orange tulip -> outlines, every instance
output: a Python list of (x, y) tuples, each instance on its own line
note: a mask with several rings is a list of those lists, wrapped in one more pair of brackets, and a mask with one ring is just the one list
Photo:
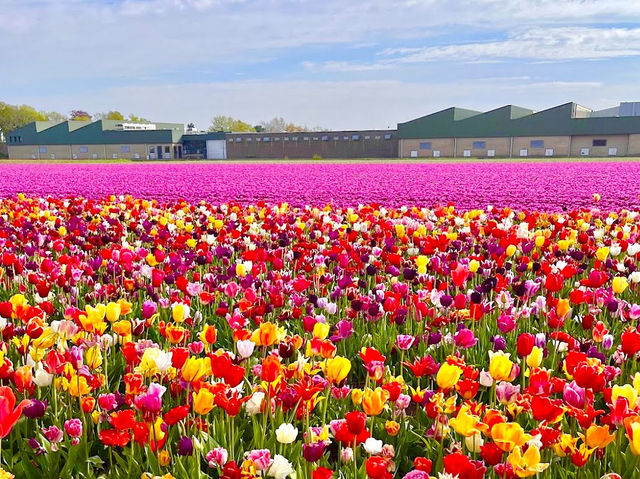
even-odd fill
[(271, 322), (264, 322), (260, 324), (258, 329), (254, 331), (250, 339), (259, 346), (270, 346), (276, 343), (278, 336), (277, 325)]
[(527, 433), (526, 435), (521, 425), (517, 423), (497, 423), (491, 429), (491, 435), (496, 444), (504, 451), (509, 452), (525, 444), (531, 437)]
[(381, 388), (379, 387), (374, 390), (366, 387), (362, 400), (362, 408), (365, 413), (370, 416), (377, 416), (382, 412), (389, 393)]
[(603, 449), (615, 439), (615, 434), (609, 434), (609, 425), (602, 426), (598, 426), (594, 424), (587, 429), (585, 436), (585, 441), (589, 448), (596, 448)]

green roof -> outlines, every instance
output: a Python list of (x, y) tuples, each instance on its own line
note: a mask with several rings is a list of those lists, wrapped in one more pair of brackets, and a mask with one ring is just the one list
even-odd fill
[(184, 133), (184, 125), (177, 123), (154, 123), (156, 130), (125, 130), (117, 129), (119, 125), (127, 122), (112, 120), (99, 120), (94, 122), (84, 121), (44, 122), (35, 122), (28, 124), (9, 133), (12, 136), (18, 136), (22, 139), (18, 144), (27, 145), (112, 144), (154, 144), (178, 143)]
[(538, 112), (513, 105), (508, 105), (483, 113), (455, 108), (451, 108), (407, 122), (398, 124), (398, 136), (402, 139), (418, 138), (483, 137), (596, 135), (640, 133), (640, 117), (580, 117), (579, 112), (581, 108), (578, 104), (571, 102)]

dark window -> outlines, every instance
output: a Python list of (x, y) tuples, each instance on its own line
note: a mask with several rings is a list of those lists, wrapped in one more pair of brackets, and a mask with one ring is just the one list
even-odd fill
[(149, 148), (149, 152), (151, 153), (155, 153), (155, 146), (150, 146)]
[(422, 142), (419, 147), (421, 148), (419, 149), (430, 150), (431, 148), (431, 142)]
[(169, 146), (165, 146), (164, 151), (166, 153), (170, 153), (170, 148)]
[(533, 148), (544, 148), (544, 140), (531, 140), (530, 143), (530, 147)]
[(472, 146), (474, 150), (475, 149), (485, 149), (486, 147), (486, 142), (484, 141), (474, 141)]
[(607, 140), (605, 139), (594, 139), (592, 143), (592, 146), (596, 147), (599, 146), (607, 146)]

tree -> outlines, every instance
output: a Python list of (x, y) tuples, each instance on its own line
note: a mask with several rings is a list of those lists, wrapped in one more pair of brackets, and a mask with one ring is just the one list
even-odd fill
[(60, 123), (61, 122), (67, 121), (68, 117), (65, 115), (59, 112), (54, 111), (48, 112), (41, 111), (40, 114), (47, 118), (48, 121), (52, 121)]
[(125, 119), (123, 115), (118, 111), (107, 111), (109, 112), (104, 112), (95, 114), (94, 117), (97, 120), (101, 119), (104, 120), (117, 120), (121, 121)]
[(11, 131), (34, 121), (45, 121), (48, 119), (43, 113), (28, 105), (11, 105), (0, 101), (0, 132), (5, 136)]
[(247, 123), (229, 116), (221, 115), (213, 117), (211, 125), (208, 130), (211, 132), (254, 132), (257, 130)]
[(265, 130), (264, 126), (260, 124), (255, 126), (254, 125), (254, 130), (259, 133), (264, 132)]
[(134, 123), (149, 123), (151, 122), (147, 119), (142, 117), (139, 117), (131, 113), (127, 118), (126, 120), (129, 122)]
[(91, 121), (91, 115), (85, 111), (81, 110), (72, 110), (69, 116), (70, 120), (77, 121)]
[(291, 122), (287, 122), (284, 118), (280, 117), (275, 117), (269, 121), (264, 121), (260, 123), (261, 131), (273, 133), (296, 132), (309, 131), (308, 127), (300, 125), (295, 124)]

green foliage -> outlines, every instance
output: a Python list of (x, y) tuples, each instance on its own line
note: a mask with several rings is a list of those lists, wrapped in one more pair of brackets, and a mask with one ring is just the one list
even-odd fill
[(311, 158), (316, 161), (320, 161), (324, 158), (321, 155), (317, 154), (316, 154)]
[(91, 115), (85, 111), (83, 110), (72, 110), (69, 116), (70, 120), (77, 121), (91, 121)]
[(121, 121), (125, 119), (125, 118), (122, 113), (116, 110), (112, 110), (107, 112), (99, 113), (93, 116), (97, 119), (108, 120), (117, 120)]
[(150, 121), (144, 117), (140, 117), (136, 115), (131, 113), (126, 119), (128, 122), (135, 123), (150, 123)]
[(247, 123), (229, 116), (221, 115), (213, 117), (211, 125), (208, 130), (211, 132), (220, 132), (218, 131), (227, 132), (254, 132), (257, 130)]
[(6, 135), (8, 132), (32, 122), (37, 121), (44, 121), (48, 120), (47, 114), (43, 112), (39, 112), (34, 108), (28, 105), (11, 105), (0, 101), (0, 131)]

